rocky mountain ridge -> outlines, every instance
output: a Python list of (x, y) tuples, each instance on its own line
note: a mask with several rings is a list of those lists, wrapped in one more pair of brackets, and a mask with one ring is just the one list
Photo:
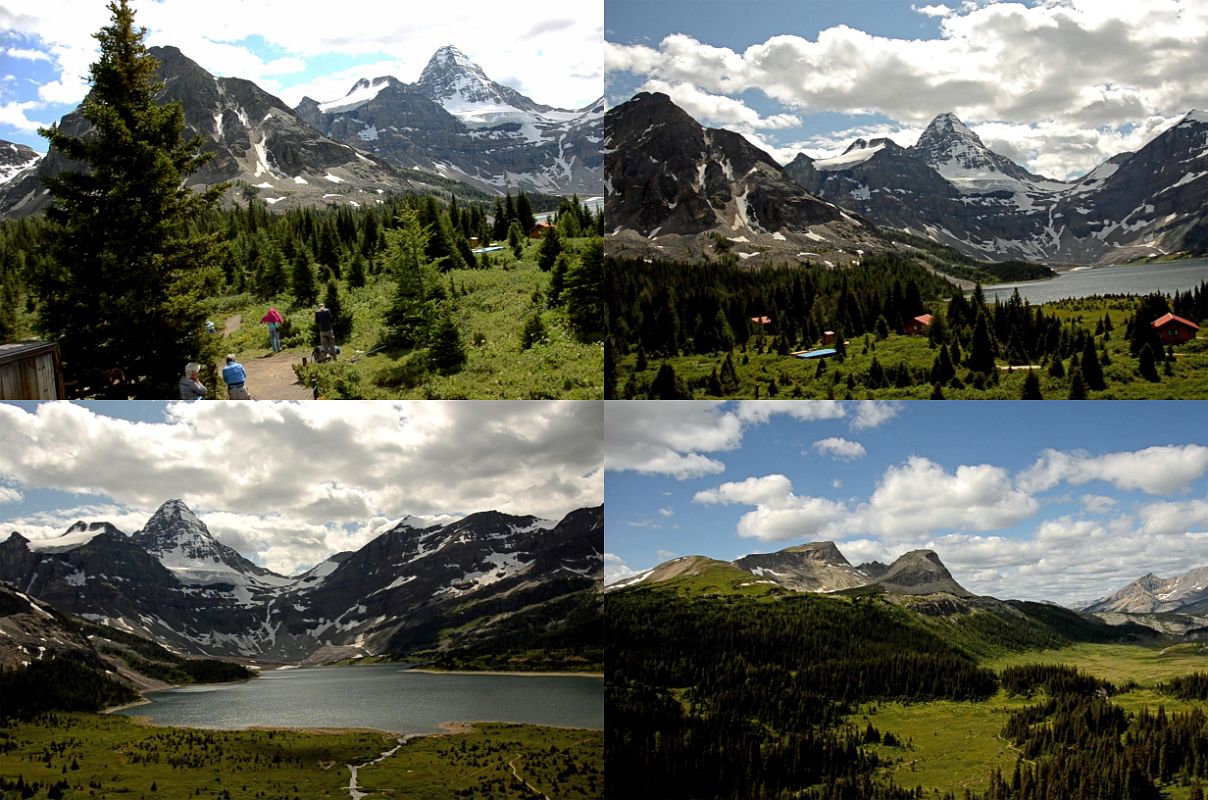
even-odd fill
[(1170, 578), (1162, 578), (1149, 573), (1128, 584), (1112, 594), (1087, 605), (1081, 610), (1093, 613), (1156, 614), (1168, 613), (1198, 615), (1208, 614), (1208, 566), (1199, 566)]
[(871, 226), (832, 203), (802, 190), (769, 155), (732, 131), (703, 128), (663, 93), (641, 93), (605, 114), (605, 214), (609, 231), (605, 242), (611, 254), (656, 258), (698, 257), (733, 253), (741, 262), (754, 264), (769, 260), (811, 260), (832, 266), (857, 262), (864, 252), (884, 248)]
[(901, 595), (946, 594), (968, 599), (974, 596), (955, 581), (934, 550), (916, 550), (905, 553), (888, 566), (875, 562), (853, 566), (832, 541), (808, 543), (771, 553), (746, 555), (732, 562), (719, 562), (699, 556), (680, 557), (608, 586), (608, 590), (661, 582), (697, 572), (711, 562), (731, 566), (749, 573), (760, 582), (778, 585), (786, 589), (802, 592), (829, 593), (866, 589)]
[[(76, 523), (61, 537), (32, 542), (16, 532), (0, 543), (0, 581), (68, 612), (158, 640), (188, 653), (297, 661), (322, 653), (327, 658), (403, 652), (490, 636), (492, 624), (576, 592), (595, 592), (602, 579), (603, 509), (580, 509), (557, 522), (491, 512), (475, 514), (448, 525), (425, 526), (406, 519), (353, 553), (337, 554), (297, 577), (285, 577), (255, 565), (216, 539), (182, 501), (168, 501), (131, 537), (106, 523)], [(459, 631), (439, 637), (455, 616)]]

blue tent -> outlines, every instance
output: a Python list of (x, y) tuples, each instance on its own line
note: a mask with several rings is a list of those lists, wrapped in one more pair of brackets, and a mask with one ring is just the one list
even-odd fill
[(806, 352), (794, 353), (793, 355), (798, 358), (805, 359), (810, 359), (823, 358), (835, 355), (837, 352), (835, 348), (825, 348)]

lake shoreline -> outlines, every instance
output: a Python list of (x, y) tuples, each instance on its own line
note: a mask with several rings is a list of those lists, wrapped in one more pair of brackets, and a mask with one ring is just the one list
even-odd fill
[(543, 677), (571, 677), (604, 678), (604, 672), (545, 671), (512, 671), (490, 670), (448, 670), (429, 668), (406, 668), (402, 672), (438, 675), (473, 675)]

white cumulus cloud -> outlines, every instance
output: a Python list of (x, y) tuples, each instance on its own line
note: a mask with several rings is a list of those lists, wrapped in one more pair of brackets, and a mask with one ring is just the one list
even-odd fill
[(813, 446), (815, 451), (822, 454), (831, 456), (838, 459), (848, 461), (860, 459), (866, 455), (866, 450), (861, 443), (845, 439), (841, 437), (828, 437), (828, 438), (816, 441)]
[(1157, 446), (1137, 450), (1093, 455), (1083, 451), (1044, 450), (1039, 458), (1019, 476), (1019, 486), (1030, 491), (1044, 491), (1063, 483), (1082, 485), (1095, 481), (1104, 481), (1122, 489), (1138, 490), (1151, 494), (1164, 494), (1185, 488), (1208, 471), (1208, 447), (1189, 444)]

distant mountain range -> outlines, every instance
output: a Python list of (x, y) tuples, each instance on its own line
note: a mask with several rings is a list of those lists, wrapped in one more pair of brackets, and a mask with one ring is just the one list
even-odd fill
[(644, 584), (652, 584), (697, 573), (710, 566), (716, 565), (747, 573), (751, 576), (751, 582), (778, 586), (792, 591), (830, 593), (854, 590), (873, 590), (892, 594), (913, 595), (947, 594), (967, 598), (974, 596), (957, 583), (935, 552), (930, 550), (916, 550), (905, 553), (888, 566), (876, 561), (853, 566), (842, 554), (834, 543), (827, 541), (791, 547), (773, 553), (748, 555), (731, 562), (722, 562), (700, 556), (690, 556), (674, 559), (609, 586), (609, 590)]
[(1083, 610), (1094, 613), (1145, 614), (1175, 614), (1208, 617), (1208, 566), (1200, 566), (1170, 578), (1160, 578), (1151, 572), (1130, 583), (1114, 593), (1085, 606)]
[(566, 609), (592, 608), (602, 580), (603, 508), (582, 509), (556, 521), (484, 511), (448, 525), (427, 525), (408, 517), (355, 552), (337, 554), (303, 574), (289, 578), (259, 567), (213, 537), (200, 519), (182, 502), (174, 499), (161, 506), (142, 529), (129, 536), (106, 522), (76, 523), (58, 538), (31, 541), (14, 531), (0, 546), (0, 581), (59, 609), (160, 641), (187, 653), (295, 661), (492, 646), (502, 641), (515, 648), (557, 640), (560, 630), (584, 622)]
[(575, 111), (538, 104), (515, 90), (490, 80), (482, 69), (453, 46), (438, 48), (414, 85), (389, 76), (359, 79), (344, 98), (322, 103), (305, 97), (294, 111), (314, 128), (337, 140), (378, 155), (398, 166), (419, 168), (473, 184), (492, 193), (515, 187), (549, 193), (575, 193), (600, 196), (602, 170), (603, 98)]
[[(512, 89), (494, 82), (453, 46), (438, 49), (416, 84), (405, 84), (392, 77), (359, 80), (345, 98), (323, 104), (306, 97), (295, 110), (247, 79), (215, 77), (174, 47), (154, 47), (149, 52), (160, 61), (159, 76), (166, 84), (159, 100), (183, 104), (187, 134), (201, 136), (214, 158), (187, 182), (198, 188), (222, 181), (237, 181), (252, 187), (275, 209), (330, 203), (358, 206), (376, 202), (382, 193), (406, 191), (447, 191), (450, 181), (467, 183), (492, 195), (519, 189), (557, 194), (601, 195), (603, 99), (579, 110), (563, 110), (540, 105)], [(54, 150), (43, 158), (27, 147), (0, 142), (0, 218), (22, 216), (45, 209), (50, 200), (38, 177), (57, 174), (68, 165)], [(78, 108), (60, 120), (61, 131), (84, 136), (90, 127)]]
[(816, 161), (801, 153), (785, 168), (787, 175), (808, 191), (864, 215), (879, 224), (937, 240), (978, 258), (1080, 263), (1121, 261), (1188, 250), (1203, 251), (1208, 244), (1208, 113), (1193, 111), (1135, 153), (1121, 153), (1075, 181), (1063, 182), (1035, 175), (990, 149), (953, 114), (941, 114), (934, 119), (914, 146), (904, 149), (888, 139), (857, 140), (839, 157)]
[[(743, 236), (783, 257), (788, 248), (776, 243), (813, 231), (815, 243), (852, 251), (852, 237), (830, 236), (814, 227), (827, 207), (844, 209), (847, 217), (905, 231), (950, 246), (973, 258), (993, 260), (1021, 259), (1057, 263), (1112, 262), (1180, 252), (1208, 252), (1208, 114), (1196, 110), (1135, 153), (1120, 153), (1078, 180), (1064, 182), (1036, 175), (986, 147), (976, 134), (951, 113), (936, 116), (915, 145), (906, 149), (886, 138), (855, 140), (841, 156), (816, 161), (801, 153), (784, 168), (733, 132), (701, 129), (664, 95), (640, 94), (609, 112), (606, 122), (606, 216), (613, 239), (623, 248), (637, 235), (656, 248), (666, 234), (709, 233), (728, 237)], [(746, 213), (747, 199), (772, 190), (816, 211), (819, 217)], [(782, 187), (786, 179), (806, 192), (793, 196)], [(728, 142), (726, 153), (701, 143)], [(728, 157), (736, 149), (746, 154), (741, 161)]]

